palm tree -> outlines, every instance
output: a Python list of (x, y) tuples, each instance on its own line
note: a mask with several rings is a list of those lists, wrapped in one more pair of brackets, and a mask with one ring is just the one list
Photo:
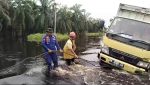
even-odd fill
[(11, 15), (10, 15), (12, 19), (11, 22), (12, 20), (12, 29), (14, 29), (18, 37), (20, 37), (24, 35), (25, 33), (25, 29), (28, 28), (33, 27), (34, 21), (34, 19), (32, 15), (32, 1), (28, 0), (14, 0), (13, 2), (12, 0), (11, 7), (11, 13), (10, 11)]
[(86, 13), (84, 9), (80, 9), (81, 7), (81, 5), (75, 4), (74, 6), (70, 8), (73, 12), (72, 21), (74, 22), (73, 25), (73, 30), (77, 32), (83, 32), (88, 28), (84, 28), (87, 26), (85, 26), (86, 18), (88, 17), (84, 16), (87, 14)]
[(31, 1), (32, 0), (28, 0), (25, 2), (24, 9), (25, 13), (24, 11), (25, 15), (25, 33), (28, 34), (32, 33), (33, 32), (33, 28), (35, 24), (35, 18), (33, 13), (34, 9), (35, 5), (36, 6), (35, 2)]
[(5, 27), (6, 29), (10, 24), (11, 26), (11, 20), (9, 16), (9, 9), (10, 5), (9, 7), (9, 1), (7, 0), (0, 0), (0, 32), (3, 28), (3, 31)]
[[(49, 26), (53, 27), (54, 25), (54, 6), (55, 4), (53, 0), (37, 0), (41, 3), (40, 4), (39, 6), (34, 0), (0, 0), (0, 31), (5, 31), (8, 32), (5, 30), (11, 29), (13, 35), (20, 36), (27, 34), (38, 32), (43, 32)], [(73, 7), (69, 8), (64, 6), (59, 8), (57, 14), (57, 32), (63, 33), (67, 33), (71, 31), (75, 31), (80, 34), (81, 34), (88, 30), (93, 32), (99, 30), (100, 27), (102, 27), (102, 21), (94, 19), (89, 17), (90, 14), (85, 11), (87, 10), (81, 9), (81, 5), (75, 4)], [(4, 33), (6, 32), (2, 32)]]
[(40, 2), (41, 6), (36, 7), (39, 9), (37, 10), (36, 10), (35, 14), (36, 12), (35, 17), (35, 24), (36, 22), (35, 27), (37, 29), (39, 29), (39, 31), (42, 31), (46, 29), (47, 28), (49, 27), (47, 26), (52, 26), (53, 24), (53, 7), (54, 5), (53, 0), (40, 0)]
[(72, 15), (71, 10), (70, 12), (69, 8), (65, 7), (61, 7), (63, 8), (60, 8), (57, 14), (57, 28), (59, 28), (58, 32), (63, 33), (67, 33), (71, 31), (72, 29), (72, 23), (71, 19)]

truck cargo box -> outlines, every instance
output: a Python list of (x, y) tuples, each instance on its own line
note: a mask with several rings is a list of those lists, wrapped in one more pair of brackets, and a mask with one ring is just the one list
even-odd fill
[(144, 22), (150, 23), (150, 9), (141, 7), (135, 6), (124, 4), (120, 4), (117, 14), (118, 17), (122, 17), (136, 20)]

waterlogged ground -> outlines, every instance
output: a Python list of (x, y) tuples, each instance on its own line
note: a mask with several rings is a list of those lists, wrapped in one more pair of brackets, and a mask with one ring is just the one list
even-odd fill
[[(2, 71), (0, 71), (0, 75), (1, 77), (0, 81), (0, 85), (7, 84), (7, 85), (12, 84), (29, 85), (33, 84), (38, 85), (150, 85), (149, 74), (145, 75), (137, 75), (131, 74), (127, 72), (121, 70), (113, 69), (103, 68), (98, 65), (97, 53), (99, 52), (99, 48), (97, 48), (96, 44), (92, 45), (90, 45), (88, 49), (80, 54), (80, 59), (76, 60), (77, 64), (70, 66), (66, 66), (64, 61), (63, 60), (59, 60), (60, 67), (58, 69), (51, 71), (49, 75), (46, 75), (45, 72), (46, 66), (42, 57), (33, 58), (29, 58), (21, 62), (17, 65), (13, 66)], [(23, 73), (20, 72), (20, 69), (24, 69)], [(9, 77), (6, 76), (10, 75), (9, 76)]]

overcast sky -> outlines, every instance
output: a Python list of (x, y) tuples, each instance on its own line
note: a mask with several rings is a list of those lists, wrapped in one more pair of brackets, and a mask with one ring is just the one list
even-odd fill
[(115, 16), (120, 3), (122, 3), (132, 5), (139, 6), (143, 7), (150, 8), (150, 0), (55, 0), (57, 4), (58, 3), (64, 5), (68, 5), (66, 6), (70, 7), (77, 3), (77, 4), (81, 4), (82, 5), (82, 9), (86, 9), (87, 13), (88, 12), (92, 14), (90, 16), (94, 18), (101, 18), (107, 21), (107, 23), (109, 19), (114, 17)]

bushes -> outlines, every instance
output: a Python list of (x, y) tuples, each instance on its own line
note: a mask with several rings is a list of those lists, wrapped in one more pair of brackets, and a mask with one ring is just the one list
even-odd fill
[[(40, 33), (35, 33), (37, 34), (31, 34), (27, 36), (27, 40), (31, 42), (35, 42), (40, 43), (44, 34)], [(67, 40), (68, 39), (68, 35), (67, 34), (63, 34), (57, 33), (56, 36), (58, 41)]]
[(100, 37), (104, 34), (101, 32), (97, 33), (87, 33), (87, 36), (90, 37)]

